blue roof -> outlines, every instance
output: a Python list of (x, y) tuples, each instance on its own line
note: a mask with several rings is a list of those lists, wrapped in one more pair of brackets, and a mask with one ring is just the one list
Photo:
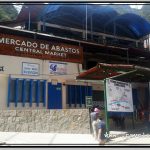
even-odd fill
[[(121, 15), (117, 13), (117, 11), (112, 8), (108, 6), (94, 5), (87, 5), (87, 22), (88, 30), (91, 30), (91, 23), (92, 21), (93, 31), (98, 32), (103, 32), (120, 36), (130, 37), (131, 38), (138, 39), (150, 33), (150, 23), (145, 19), (140, 16), (137, 15), (132, 13), (129, 13)], [(58, 24), (66, 26), (71, 27), (82, 29), (85, 29), (86, 15), (86, 6), (85, 4), (75, 5), (66, 5), (68, 4), (63, 5), (49, 4), (50, 5), (46, 5), (41, 14), (40, 19), (54, 24)]]
[(119, 16), (115, 18), (110, 22), (109, 23), (107, 27), (107, 29), (111, 31), (111, 33), (113, 29), (112, 26), (115, 22), (116, 26), (116, 29), (117, 27), (116, 34), (119, 35), (128, 36), (133, 38), (137, 38), (137, 39), (146, 35), (149, 33), (150, 33), (150, 23), (143, 18), (138, 15), (131, 13), (126, 13), (128, 14), (124, 14)]

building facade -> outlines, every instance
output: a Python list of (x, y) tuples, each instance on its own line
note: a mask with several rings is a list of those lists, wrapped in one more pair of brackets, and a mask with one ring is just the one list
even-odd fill
[[(0, 36), (0, 94), (1, 98), (0, 105), (0, 110), (17, 110), (26, 111), (27, 109), (31, 110), (53, 110), (62, 109), (62, 111), (66, 109), (80, 109), (82, 115), (82, 110), (87, 113), (83, 115), (88, 117), (88, 112), (86, 108), (86, 96), (92, 96), (94, 104), (94, 106), (98, 106), (102, 109), (104, 109), (104, 85), (103, 81), (95, 80), (96, 81), (84, 80), (77, 80), (76, 77), (84, 71), (94, 66), (98, 63), (123, 64), (134, 64), (149, 67), (150, 63), (150, 55), (149, 51), (142, 48), (140, 48), (140, 39), (135, 39), (131, 36), (136, 35), (134, 32), (130, 31), (129, 37), (121, 37), (124, 30), (127, 31), (130, 25), (130, 21), (126, 20), (129, 24), (118, 31), (118, 36), (106, 34), (99, 31), (95, 31), (93, 26), (93, 30), (89, 31), (91, 26), (86, 30), (82, 29), (78, 29), (74, 26), (69, 26), (68, 20), (65, 17), (65, 11), (61, 19), (65, 19), (61, 23), (65, 22), (65, 25), (59, 24), (59, 14), (56, 10), (56, 15), (51, 21), (51, 15), (49, 14), (48, 22), (41, 20), (36, 21), (37, 14), (35, 14), (36, 11), (31, 10), (31, 24), (30, 24), (28, 14), (24, 6), (22, 13), (22, 16), (26, 13), (25, 17), (19, 17), (23, 27), (26, 25), (25, 29), (29, 28), (34, 30), (33, 22), (36, 23), (36, 29), (39, 32), (15, 29), (4, 26), (0, 26), (1, 31)], [(149, 87), (148, 82), (139, 83), (138, 80), (136, 83), (132, 83), (133, 93), (133, 104), (135, 108), (136, 115), (134, 120), (138, 119), (137, 114), (139, 107), (147, 107), (149, 104)], [(84, 10), (81, 15), (85, 18)], [(112, 29), (112, 23), (108, 26)], [(95, 26), (99, 25), (97, 21)], [(130, 45), (134, 45), (135, 47), (130, 47)], [(105, 15), (101, 11), (99, 13)], [(76, 19), (72, 24), (76, 23)], [(131, 18), (133, 16), (128, 14)], [(119, 22), (120, 25), (123, 22)], [(124, 36), (127, 36), (127, 32)], [(85, 40), (85, 34), (87, 37)], [(118, 44), (115, 44), (116, 40)], [(132, 118), (129, 118), (131, 122)], [(137, 19), (134, 23), (136, 24)], [(129, 125), (131, 128), (131, 123)], [(98, 21), (98, 19), (94, 20)]]

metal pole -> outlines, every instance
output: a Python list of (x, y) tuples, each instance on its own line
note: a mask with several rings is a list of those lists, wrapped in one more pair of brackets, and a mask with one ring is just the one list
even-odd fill
[(150, 52), (150, 41), (149, 40), (150, 36), (148, 34), (148, 49)]
[(29, 11), (28, 18), (29, 19), (28, 22), (28, 30), (30, 30), (30, 16), (31, 18), (30, 14), (30, 10), (28, 6)]
[(127, 48), (127, 64), (129, 64), (129, 53)]
[(93, 19), (91, 14), (91, 40), (93, 40)]
[(113, 24), (114, 22), (113, 26), (114, 24), (114, 36), (116, 36), (116, 24), (114, 20)]
[(85, 37), (87, 41), (87, 4), (86, 5), (86, 36), (85, 34), (86, 37)]
[(89, 106), (89, 112), (90, 124), (90, 134), (92, 134), (93, 133), (92, 128), (91, 115), (91, 108)]
[(105, 115), (106, 127), (106, 131), (108, 135), (109, 133), (109, 122), (107, 108), (107, 101), (106, 88), (106, 80), (108, 79), (104, 79), (104, 102), (105, 108), (104, 106), (105, 110)]
[(46, 27), (45, 22), (46, 24), (46, 19), (44, 15), (43, 17), (43, 27), (42, 31), (45, 32), (46, 31)]
[(150, 82), (148, 80), (148, 109), (150, 109)]

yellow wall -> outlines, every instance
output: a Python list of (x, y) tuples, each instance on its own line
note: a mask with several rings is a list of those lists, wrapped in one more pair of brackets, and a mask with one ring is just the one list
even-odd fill
[(0, 109), (4, 109), (7, 108), (7, 96), (8, 82), (8, 75), (4, 75), (0, 74)]
[[(0, 103), (0, 109), (8, 109), (7, 106), (7, 101), (8, 83), (8, 76), (10, 75), (11, 77), (18, 78), (40, 79), (48, 80), (47, 81), (47, 82), (51, 82), (52, 79), (56, 79), (59, 81), (57, 82), (66, 83), (69, 81), (72, 81), (75, 85), (76, 83), (75, 79), (79, 72), (80, 71), (81, 71), (82, 66), (81, 64), (71, 63), (66, 63), (67, 65), (67, 74), (65, 75), (58, 75), (50, 74), (49, 71), (49, 60), (44, 60), (29, 58), (12, 56), (0, 55), (0, 66), (4, 66), (4, 72), (0, 72), (0, 94), (1, 98)], [(22, 62), (33, 63), (39, 64), (40, 67), (39, 76), (23, 75), (22, 74)], [(11, 103), (9, 109), (35, 109), (33, 108), (37, 109), (36, 104), (33, 104), (32, 108), (31, 106), (30, 108), (28, 103), (27, 102), (23, 108), (21, 102), (16, 108), (13, 103)], [(66, 86), (62, 86), (62, 104), (63, 108), (66, 108)], [(39, 109), (43, 108), (43, 104), (40, 104)], [(46, 101), (47, 99), (47, 92), (48, 88), (46, 88)], [(47, 100), (46, 102), (46, 108), (47, 106)], [(80, 83), (83, 84), (85, 83)]]

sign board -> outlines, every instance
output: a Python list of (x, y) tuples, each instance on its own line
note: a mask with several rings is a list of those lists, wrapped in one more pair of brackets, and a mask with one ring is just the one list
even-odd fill
[(1, 34), (0, 32), (0, 54), (5, 55), (17, 56), (24, 57), (36, 58), (40, 59), (51, 60), (67, 62), (80, 63), (84, 62), (83, 61), (83, 48), (79, 46), (72, 45), (61, 43), (56, 43), (49, 41), (45, 41), (34, 39), (24, 37), (20, 36), (16, 36), (7, 34)]
[(39, 64), (30, 63), (24, 62), (22, 64), (22, 74), (27, 75), (39, 75)]
[(86, 98), (86, 107), (89, 108), (93, 106), (92, 96), (88, 96), (84, 97)]
[(67, 74), (67, 64), (65, 63), (49, 62), (49, 70), (50, 74), (63, 75)]
[(124, 82), (117, 81), (115, 80), (107, 79), (106, 82), (106, 90), (107, 106), (107, 111), (118, 112), (133, 112), (133, 104), (132, 93), (132, 89), (131, 84)]

